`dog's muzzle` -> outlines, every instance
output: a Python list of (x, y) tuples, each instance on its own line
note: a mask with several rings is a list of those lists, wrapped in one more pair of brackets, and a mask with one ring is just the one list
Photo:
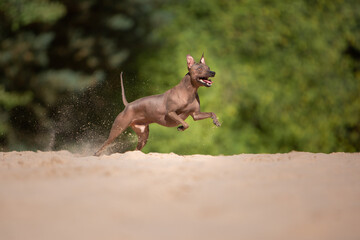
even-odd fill
[(213, 77), (214, 77), (216, 73), (212, 71), (209, 71), (208, 74), (209, 75), (205, 77), (201, 77), (197, 80), (200, 82), (206, 87), (211, 87), (212, 85), (212, 80), (208, 78)]

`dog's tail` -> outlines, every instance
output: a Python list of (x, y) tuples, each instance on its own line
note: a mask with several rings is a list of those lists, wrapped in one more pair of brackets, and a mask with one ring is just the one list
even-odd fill
[(128, 104), (127, 100), (126, 99), (124, 88), (123, 84), (123, 80), (122, 76), (123, 72), (121, 72), (120, 75), (121, 84), (122, 96), (122, 100), (124, 105), (127, 106)]

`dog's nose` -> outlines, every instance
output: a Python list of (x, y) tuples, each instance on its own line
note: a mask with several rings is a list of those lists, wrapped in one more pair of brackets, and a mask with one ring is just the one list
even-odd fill
[(212, 71), (210, 71), (211, 78), (212, 77), (214, 77), (216, 73)]

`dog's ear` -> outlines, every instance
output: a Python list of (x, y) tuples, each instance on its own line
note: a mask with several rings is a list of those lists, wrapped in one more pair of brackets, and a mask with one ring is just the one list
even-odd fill
[(192, 56), (191, 55), (187, 55), (187, 62), (188, 70), (190, 70), (190, 69), (195, 63), (195, 62)]
[(200, 63), (205, 64), (206, 64), (205, 61), (204, 54), (203, 52), (201, 59), (200, 58)]

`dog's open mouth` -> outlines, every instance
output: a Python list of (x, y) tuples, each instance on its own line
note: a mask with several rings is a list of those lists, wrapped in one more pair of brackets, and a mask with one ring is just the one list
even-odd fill
[(207, 87), (211, 87), (212, 85), (212, 80), (211, 80), (207, 77), (201, 77), (197, 80), (200, 82), (205, 86)]

